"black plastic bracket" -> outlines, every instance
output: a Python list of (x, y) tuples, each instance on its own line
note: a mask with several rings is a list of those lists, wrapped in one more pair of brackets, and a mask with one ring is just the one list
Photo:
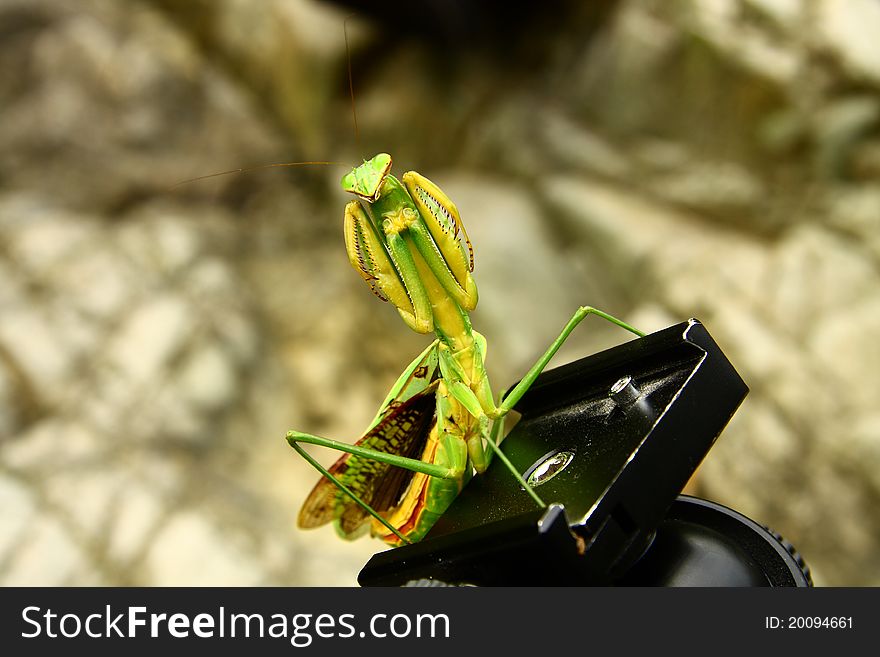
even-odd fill
[(541, 510), (497, 459), (485, 473), (473, 478), (423, 541), (377, 554), (362, 569), (358, 581), (363, 585), (399, 585), (422, 578), (480, 585), (537, 585), (608, 584), (620, 578), (641, 557), (674, 501), (748, 392), (748, 388), (700, 322), (694, 319), (543, 373), (516, 407), (522, 418), (503, 442), (505, 454), (551, 506)]

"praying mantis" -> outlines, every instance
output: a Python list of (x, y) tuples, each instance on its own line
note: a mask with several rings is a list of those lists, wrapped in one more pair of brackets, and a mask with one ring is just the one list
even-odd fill
[[(358, 197), (346, 205), (344, 215), (345, 244), (351, 264), (378, 297), (393, 304), (408, 327), (421, 334), (433, 332), (437, 338), (407, 366), (393, 386), (361, 439), (353, 445), (293, 430), (286, 432), (287, 443), (323, 475), (299, 511), (298, 526), (308, 529), (333, 522), (342, 538), (355, 539), (367, 530), (392, 546), (421, 541), (473, 474), (485, 472), (492, 458), (498, 458), (539, 507), (547, 506), (500, 449), (505, 416), (523, 396), (577, 325), (589, 315), (597, 315), (640, 337), (645, 334), (616, 318), (590, 306), (579, 307), (555, 340), (515, 387), (496, 401), (485, 369), (486, 339), (472, 328), (468, 313), (476, 307), (479, 294), (472, 276), (475, 255), (456, 206), (437, 185), (413, 170), (398, 179), (391, 174), (392, 156), (382, 153), (356, 167), (342, 178), (342, 188)], [(302, 442), (345, 452), (328, 470), (302, 447)]]

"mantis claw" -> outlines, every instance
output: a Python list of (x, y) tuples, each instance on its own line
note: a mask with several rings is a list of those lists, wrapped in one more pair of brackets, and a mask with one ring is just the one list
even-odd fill
[(459, 288), (457, 298), (462, 307), (467, 310), (473, 310), (476, 306), (478, 298), (476, 286), (470, 274), (474, 268), (473, 247), (468, 237), (456, 206), (436, 184), (415, 171), (411, 171), (404, 174), (402, 178), (403, 184), (410, 195)]
[[(345, 206), (344, 221), (344, 237), (349, 260), (353, 267), (369, 285), (374, 294), (384, 301), (393, 303), (408, 326), (419, 333), (427, 333), (433, 330), (430, 307), (426, 302), (418, 302), (425, 297), (423, 293), (414, 295), (405, 285), (401, 273), (395, 265), (386, 243), (380, 236), (371, 219), (358, 201), (351, 201)], [(419, 284), (417, 278), (409, 284), (416, 288)]]

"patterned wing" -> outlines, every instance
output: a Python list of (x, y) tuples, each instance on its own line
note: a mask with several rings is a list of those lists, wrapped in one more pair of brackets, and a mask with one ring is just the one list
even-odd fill
[(424, 393), (426, 389), (435, 387), (441, 375), (439, 365), (438, 351), (437, 347), (439, 341), (435, 340), (406, 367), (404, 371), (392, 387), (379, 409), (376, 416), (370, 424), (367, 431), (371, 430), (383, 421), (386, 416), (395, 408), (411, 398)]
[[(435, 383), (420, 393), (404, 401), (389, 406), (380, 423), (373, 427), (356, 444), (379, 451), (417, 459), (421, 456), (435, 421), (435, 393), (437, 384)], [(328, 471), (380, 514), (396, 506), (414, 473), (408, 470), (350, 454), (344, 454)], [(348, 538), (355, 538), (372, 517), (328, 479), (322, 477), (301, 508), (298, 523), (301, 528), (316, 527), (335, 520), (341, 534)]]

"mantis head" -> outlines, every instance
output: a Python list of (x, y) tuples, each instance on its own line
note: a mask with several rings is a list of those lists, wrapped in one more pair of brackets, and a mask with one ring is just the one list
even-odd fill
[(477, 290), (471, 274), (473, 270), (473, 251), (456, 207), (443, 191), (428, 179), (412, 170), (404, 174), (401, 181), (390, 175), (391, 156), (382, 153), (356, 167), (342, 179), (343, 189), (366, 201), (369, 207), (365, 207), (359, 200), (352, 200), (346, 205), (344, 234), (350, 262), (378, 297), (394, 304), (409, 327), (420, 333), (426, 333), (440, 327), (445, 335), (459, 335), (467, 321), (461, 318), (477, 304)]
[(380, 153), (354, 169), (343, 177), (341, 182), (344, 191), (352, 193), (368, 202), (373, 202), (379, 198), (383, 184), (391, 169), (392, 159), (390, 155), (385, 153)]

